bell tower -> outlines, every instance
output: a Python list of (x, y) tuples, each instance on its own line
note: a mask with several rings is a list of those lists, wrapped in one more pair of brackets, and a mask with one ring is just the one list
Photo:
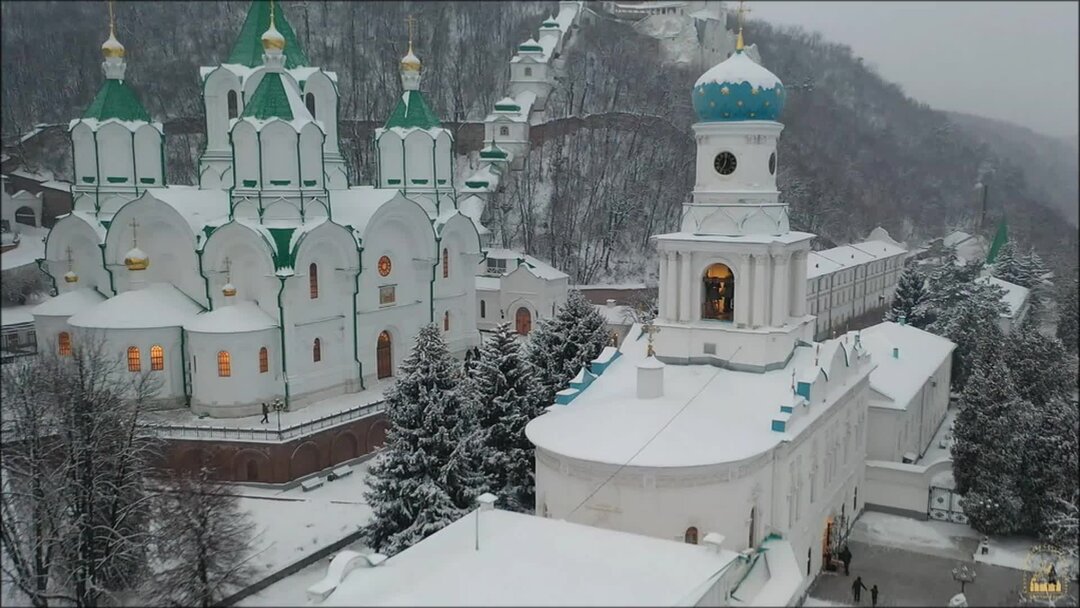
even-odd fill
[(736, 51), (731, 57), (705, 72), (697, 81), (691, 95), (698, 120), (693, 126), (697, 146), (696, 181), (691, 200), (684, 204), (679, 232), (654, 236), (660, 258), (659, 314), (656, 323), (661, 329), (655, 346), (658, 359), (672, 364), (705, 363), (747, 371), (764, 371), (784, 367), (799, 341), (812, 341), (813, 318), (806, 315), (806, 258), (813, 234), (790, 231), (787, 206), (780, 203), (776, 185), (777, 145), (783, 126), (778, 120), (786, 98), (783, 85), (776, 76), (752, 60), (744, 51), (741, 22), (743, 10), (740, 6), (740, 26)]

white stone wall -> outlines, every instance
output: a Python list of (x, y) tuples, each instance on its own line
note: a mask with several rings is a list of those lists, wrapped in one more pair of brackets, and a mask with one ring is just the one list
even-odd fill
[[(259, 331), (239, 333), (202, 333), (187, 331), (186, 336), (192, 385), (191, 410), (197, 415), (206, 414), (216, 418), (248, 416), (261, 413), (261, 403), (284, 395), (279, 331), (276, 327)], [(225, 378), (219, 374), (218, 357), (220, 352), (228, 352), (231, 375)], [(260, 372), (259, 349), (268, 348), (268, 372)]]
[[(905, 453), (912, 453), (920, 457), (926, 452), (935, 434), (946, 415), (949, 401), (949, 387), (951, 376), (951, 357), (945, 360), (929, 378), (924, 379), (919, 389), (902, 409), (873, 405), (878, 400), (872, 397), (869, 411), (871, 440), (867, 448), (867, 457), (873, 460), (901, 462)], [(918, 357), (918, 353), (900, 352), (901, 357)]]

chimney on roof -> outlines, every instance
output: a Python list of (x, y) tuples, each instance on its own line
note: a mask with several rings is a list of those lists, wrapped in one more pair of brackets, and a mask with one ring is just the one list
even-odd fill
[(609, 307), (613, 307), (617, 304), (615, 299), (610, 299), (610, 298), (606, 300), (606, 306)]
[(475, 550), (479, 551), (479, 541), (480, 533), (479, 529), (480, 525), (480, 513), (483, 511), (492, 511), (497, 498), (495, 495), (486, 492), (477, 498), (477, 503), (480, 505), (476, 511), (475, 528)]
[(899, 359), (899, 354), (900, 350), (898, 347), (894, 347), (892, 353), (894, 359)]
[(663, 380), (665, 364), (657, 359), (653, 356), (649, 356), (637, 365), (637, 398), (642, 399), (653, 399), (663, 396)]
[(708, 532), (702, 540), (702, 544), (707, 546), (715, 553), (720, 553), (722, 550), (722, 544), (725, 540), (725, 536), (715, 532)]

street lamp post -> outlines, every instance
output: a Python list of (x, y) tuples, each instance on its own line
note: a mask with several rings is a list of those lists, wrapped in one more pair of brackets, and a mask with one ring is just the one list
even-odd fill
[(960, 582), (961, 586), (961, 594), (965, 593), (965, 587), (967, 583), (973, 583), (977, 577), (973, 567), (966, 564), (961, 564), (952, 570), (952, 575), (955, 581)]
[(281, 412), (285, 409), (284, 404), (280, 399), (275, 399), (272, 405), (277, 415), (277, 424), (279, 436), (281, 432)]

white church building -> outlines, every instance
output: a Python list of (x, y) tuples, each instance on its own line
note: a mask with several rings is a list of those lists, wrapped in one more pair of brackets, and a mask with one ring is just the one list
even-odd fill
[(567, 405), (557, 405), (528, 425), (526, 433), (536, 447), (536, 510), (540, 516), (696, 544), (708, 534), (722, 535), (722, 548), (747, 555), (743, 582), (732, 586), (727, 602), (743, 605), (783, 605), (796, 600), (837, 549), (841, 532), (864, 506), (857, 492), (863, 481), (872, 361), (856, 333), (823, 342), (814, 342), (814, 317), (807, 312), (807, 258), (813, 234), (792, 231), (776, 186), (776, 150), (785, 91), (778, 78), (744, 54), (740, 39), (739, 52), (700, 76), (692, 92), (699, 120), (693, 127), (697, 142), (697, 177), (691, 200), (684, 205), (680, 232), (654, 236), (660, 253), (659, 316), (651, 327), (632, 327), (617, 357)]
[(33, 311), (39, 342), (67, 356), (78, 343), (98, 338), (134, 372), (160, 373), (162, 406), (190, 407), (193, 414), (235, 418), (259, 413), (260, 403), (280, 397), (291, 410), (328, 397), (356, 391), (375, 381), (393, 376), (421, 324), (437, 323), (454, 353), (477, 345), (475, 269), (484, 257), (476, 225), (458, 210), (453, 180), (453, 134), (441, 126), (419, 89), (422, 65), (411, 49), (399, 65), (404, 93), (383, 129), (377, 132), (378, 178), (374, 186), (350, 186), (338, 142), (338, 76), (310, 64), (284, 14), (271, 3), (255, 1), (226, 63), (200, 69), (207, 133), (198, 186), (167, 185), (161, 123), (152, 120), (126, 79), (125, 50), (112, 31), (103, 46), (105, 80), (93, 103), (69, 127), (74, 153), (74, 211), (58, 220), (47, 239), (44, 264), (60, 294)]

